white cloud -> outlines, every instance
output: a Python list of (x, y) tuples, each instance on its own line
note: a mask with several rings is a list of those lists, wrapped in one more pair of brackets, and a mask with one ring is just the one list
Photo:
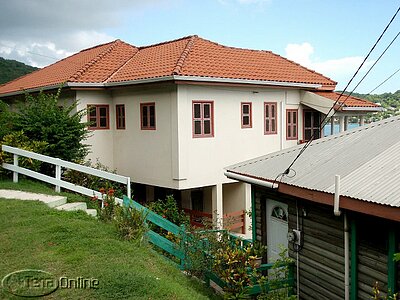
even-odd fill
[[(342, 57), (343, 58), (332, 59), (321, 61), (317, 58), (313, 57), (315, 51), (313, 46), (307, 42), (300, 44), (288, 44), (285, 50), (287, 58), (296, 62), (308, 68), (316, 71), (336, 81), (341, 85), (344, 85), (350, 79), (361, 64), (364, 58), (360, 56)], [(373, 61), (367, 61), (363, 69), (364, 71), (375, 62)]]

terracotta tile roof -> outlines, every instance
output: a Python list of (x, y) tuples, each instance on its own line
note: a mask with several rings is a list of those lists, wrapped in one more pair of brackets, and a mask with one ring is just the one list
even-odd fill
[(24, 90), (47, 87), (64, 83), (95, 83), (102, 84), (123, 82), (177, 75), (184, 76), (240, 80), (273, 81), (278, 82), (321, 85), (323, 89), (333, 90), (336, 85), (331, 79), (284, 58), (271, 52), (245, 49), (223, 46), (196, 36), (189, 36), (184, 38), (144, 47), (135, 47), (119, 40), (84, 50), (42, 69), (15, 80), (0, 87), (0, 95), (17, 92)]
[(93, 83), (98, 82), (103, 82), (116, 71), (131, 57), (139, 50), (135, 47), (118, 40), (81, 51), (80, 52), (59, 61), (53, 64), (0, 86), (0, 95), (3, 94), (31, 89), (57, 85), (67, 82)]
[[(343, 107), (380, 107), (380, 106), (370, 101), (352, 96), (348, 97), (344, 94), (339, 100), (338, 104)], [(319, 92), (313, 92), (316, 94), (329, 99), (333, 100), (334, 102), (339, 98), (340, 94), (341, 93), (335, 92), (317, 91)]]

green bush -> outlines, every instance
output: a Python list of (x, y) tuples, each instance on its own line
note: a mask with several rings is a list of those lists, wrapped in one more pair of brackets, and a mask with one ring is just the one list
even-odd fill
[(179, 226), (184, 225), (189, 226), (189, 220), (188, 216), (184, 212), (184, 211), (179, 208), (173, 196), (169, 195), (163, 200), (159, 200), (152, 202), (148, 205), (148, 208), (157, 214), (162, 216), (162, 217)]
[[(3, 144), (6, 145), (19, 148), (21, 149), (38, 153), (44, 153), (47, 146), (48, 146), (47, 142), (31, 140), (25, 135), (23, 131), (18, 131), (4, 136), (0, 143), (0, 149)], [(32, 158), (20, 157), (19, 160), (19, 166), (30, 169), (35, 171), (39, 170), (42, 163), (41, 161), (30, 159)], [(4, 162), (12, 164), (13, 162), (13, 154), (7, 153), (0, 151), (0, 165)], [(0, 171), (0, 175), (4, 175), (5, 171), (0, 167)]]
[(145, 222), (147, 215), (143, 212), (138, 211), (138, 210), (117, 205), (115, 208), (115, 212), (114, 223), (120, 238), (127, 240), (141, 240), (144, 236), (148, 229)]
[(5, 136), (11, 134), (13, 130), (14, 124), (14, 118), (15, 114), (11, 112), (8, 105), (2, 101), (0, 99), (0, 139), (1, 141), (4, 137)]
[[(126, 189), (126, 185), (108, 180), (103, 178), (81, 172), (79, 171), (68, 169), (62, 174), (63, 180), (78, 185), (98, 191), (102, 188), (106, 187), (114, 189), (114, 195), (118, 198), (122, 198), (123, 195), (127, 193)], [(98, 160), (94, 164), (91, 160), (87, 160), (83, 165), (89, 167), (108, 172), (116, 174), (116, 170), (111, 170), (106, 166), (100, 163)], [(132, 195), (127, 195), (128, 197), (132, 197)]]
[(23, 130), (25, 134), (29, 139), (39, 141), (45, 141), (48, 145), (43, 154), (74, 162), (82, 160), (88, 154), (88, 146), (82, 143), (88, 135), (87, 124), (82, 122), (82, 117), (86, 114), (86, 110), (77, 110), (77, 100), (70, 105), (65, 106), (60, 106), (59, 99), (61, 87), (56, 94), (50, 94), (41, 92), (36, 96), (26, 94), (26, 101), (18, 107), (18, 111), (13, 120), (13, 128), (18, 131)]

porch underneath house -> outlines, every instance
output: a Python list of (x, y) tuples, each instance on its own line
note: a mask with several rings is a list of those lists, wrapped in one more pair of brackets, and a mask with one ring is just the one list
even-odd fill
[(247, 213), (251, 210), (251, 185), (244, 183), (237, 182), (235, 183), (228, 183), (190, 189), (180, 190), (160, 187), (135, 183), (133, 185), (134, 200), (140, 203), (147, 203), (161, 199), (165, 199), (167, 195), (172, 195), (180, 208), (182, 208), (189, 217), (192, 226), (202, 228), (209, 227), (229, 229), (232, 232), (245, 238), (250, 239), (252, 235), (251, 230), (251, 219)]

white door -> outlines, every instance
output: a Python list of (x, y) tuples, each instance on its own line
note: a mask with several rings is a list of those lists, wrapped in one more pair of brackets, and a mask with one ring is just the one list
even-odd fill
[(266, 206), (266, 216), (267, 238), (267, 247), (268, 263), (272, 262), (279, 258), (279, 254), (282, 250), (282, 247), (286, 249), (288, 248), (287, 234), (288, 232), (288, 205), (271, 199), (267, 199)]

